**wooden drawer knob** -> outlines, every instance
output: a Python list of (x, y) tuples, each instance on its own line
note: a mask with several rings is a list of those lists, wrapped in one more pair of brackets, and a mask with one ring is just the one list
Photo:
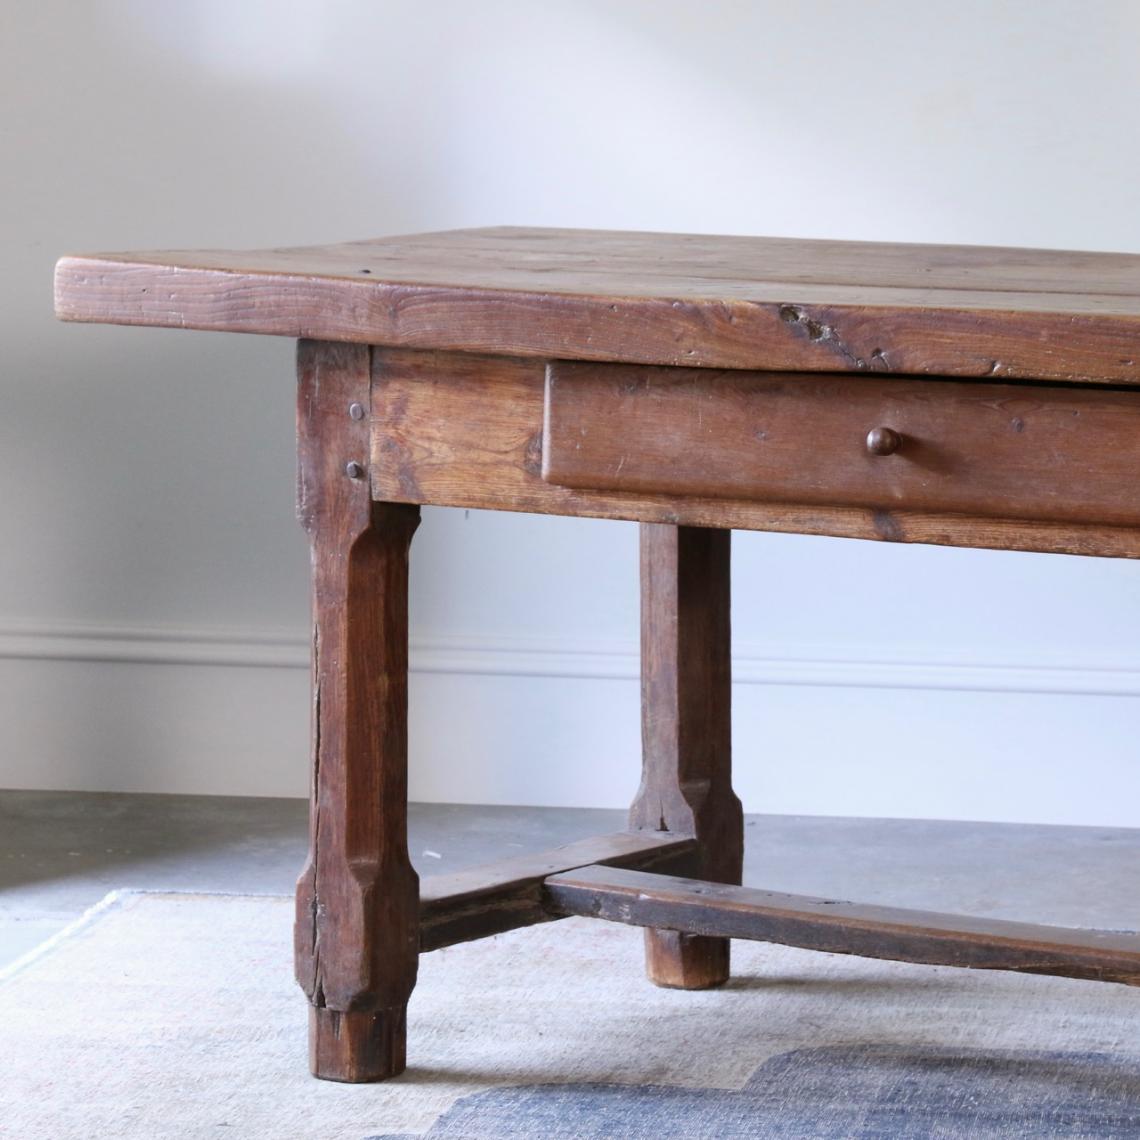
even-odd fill
[(871, 429), (868, 433), (865, 441), (867, 450), (870, 454), (880, 456), (888, 456), (896, 452), (901, 447), (903, 440), (899, 433), (888, 427), (879, 426)]

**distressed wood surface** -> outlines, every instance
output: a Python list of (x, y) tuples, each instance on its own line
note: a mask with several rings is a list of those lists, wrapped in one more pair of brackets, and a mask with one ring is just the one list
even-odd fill
[[(694, 836), (698, 843), (698, 873), (705, 879), (725, 883), (740, 883), (743, 854), (743, 814), (731, 782), (730, 531), (642, 523), (640, 535), (642, 779), (630, 811), (630, 828)], [(696, 990), (719, 984), (729, 977), (730, 949), (727, 939), (700, 937), (667, 929), (646, 931), (647, 975), (658, 985)]]
[(566, 915), (581, 915), (646, 927), (664, 926), (693, 935), (713, 935), (770, 942), (827, 952), (927, 964), (1037, 973), (1140, 985), (1140, 934), (1065, 928), (831, 900), (606, 867), (585, 867), (548, 878), (545, 889), (550, 909)]
[[(696, 988), (728, 977), (728, 937), (756, 938), (845, 954), (1140, 982), (1140, 936), (1042, 927), (774, 894), (740, 887), (741, 807), (730, 787), (728, 528), (1140, 558), (1137, 512), (1128, 501), (1137, 446), (1129, 386), (1140, 383), (1140, 255), (522, 229), (486, 229), (297, 249), (102, 254), (62, 258), (56, 269), (56, 313), (69, 320), (265, 333), (299, 337), (299, 513), (312, 541), (314, 618), (313, 792), (309, 859), (297, 887), (296, 974), (311, 1003), (310, 1056), (315, 1075), (342, 1081), (382, 1080), (404, 1070), (407, 1002), (415, 983), (419, 950), (572, 913), (646, 926), (649, 976), (662, 984)], [(631, 519), (642, 523), (644, 774), (627, 835), (426, 883), (422, 898), (407, 852), (407, 574), (420, 503)], [(550, 390), (543, 383), (547, 360), (685, 368), (667, 377), (640, 369), (649, 405), (627, 372), (556, 365)], [(938, 383), (873, 376), (812, 379), (811, 373), (934, 375)], [(874, 428), (872, 455), (846, 451), (849, 418), (853, 444)], [(680, 863), (701, 881), (646, 873)], [(758, 426), (750, 421), (766, 392), (776, 403)], [(744, 450), (741, 431), (780, 449)], [(811, 429), (797, 468), (794, 432)], [(801, 375), (740, 376), (742, 369)]]
[[(418, 880), (407, 853), (407, 583), (409, 543), (419, 520), (419, 507), (372, 502), (367, 477), (369, 351), (366, 347), (302, 342), (298, 359), (299, 516), (311, 538), (314, 629), (313, 676), (313, 761), (309, 859), (298, 884), (295, 941), (297, 979), (311, 1002), (310, 1062), (316, 1076), (345, 1081), (369, 1081), (397, 1075), (405, 1066), (405, 1008), (416, 979), (418, 956)], [(345, 468), (352, 462), (361, 464), (361, 477), (351, 477)]]
[[(1052, 523), (931, 513), (904, 508), (831, 507), (691, 496), (574, 489), (543, 480), (544, 366), (541, 362), (503, 357), (377, 349), (373, 356), (372, 492), (377, 499), (451, 506), (621, 519), (954, 546), (1140, 558), (1140, 529), (1104, 525)], [(1040, 390), (1027, 384), (1027, 399)]]
[(552, 874), (589, 864), (663, 870), (675, 873), (695, 870), (696, 840), (659, 832), (645, 833), (621, 832), (606, 836), (584, 839), (547, 852), (524, 855), (463, 871), (423, 878), (420, 889), (420, 949), (424, 952), (561, 917), (550, 913), (543, 904), (542, 883)]
[(261, 333), (353, 342), (521, 355), (699, 367), (1015, 377), (1127, 383), (1140, 381), (1140, 255), (1123, 254), (499, 227), (288, 249), (142, 252), (65, 256), (56, 270), (56, 311), (63, 319)]
[[(554, 362), (548, 366), (542, 473), (549, 482), (583, 489), (887, 509), (1128, 526), (1140, 523), (1135, 474), (1140, 468), (1140, 393), (1123, 390), (835, 375), (808, 377), (786, 374)], [(878, 431), (877, 453), (868, 446), (869, 433)]]

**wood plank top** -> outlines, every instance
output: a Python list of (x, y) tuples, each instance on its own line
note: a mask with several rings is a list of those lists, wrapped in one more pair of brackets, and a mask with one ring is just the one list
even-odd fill
[(1022, 249), (501, 227), (287, 249), (138, 252), (64, 257), (56, 269), (56, 312), (66, 320), (236, 331), (399, 346), (618, 362), (799, 371), (866, 371), (1121, 383), (1140, 383), (1140, 255)]

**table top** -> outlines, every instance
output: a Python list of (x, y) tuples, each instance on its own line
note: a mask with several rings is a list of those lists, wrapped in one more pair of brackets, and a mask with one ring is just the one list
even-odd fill
[(859, 371), (1126, 384), (1140, 383), (1140, 255), (1022, 249), (500, 227), (286, 249), (134, 252), (64, 257), (56, 270), (56, 313), (68, 320), (234, 331), (423, 348), (635, 363), (809, 371)]

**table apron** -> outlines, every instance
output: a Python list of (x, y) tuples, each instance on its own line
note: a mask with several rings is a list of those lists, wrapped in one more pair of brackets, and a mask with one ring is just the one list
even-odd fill
[[(1140, 392), (1047, 385), (1011, 385), (893, 377), (802, 377), (782, 374), (548, 362), (520, 358), (374, 347), (371, 354), (371, 485), (376, 500), (942, 545), (1140, 558), (1140, 502), (1128, 477), (1140, 460)], [(864, 449), (867, 431), (878, 426), (902, 428), (904, 443), (898, 455), (872, 456)]]

